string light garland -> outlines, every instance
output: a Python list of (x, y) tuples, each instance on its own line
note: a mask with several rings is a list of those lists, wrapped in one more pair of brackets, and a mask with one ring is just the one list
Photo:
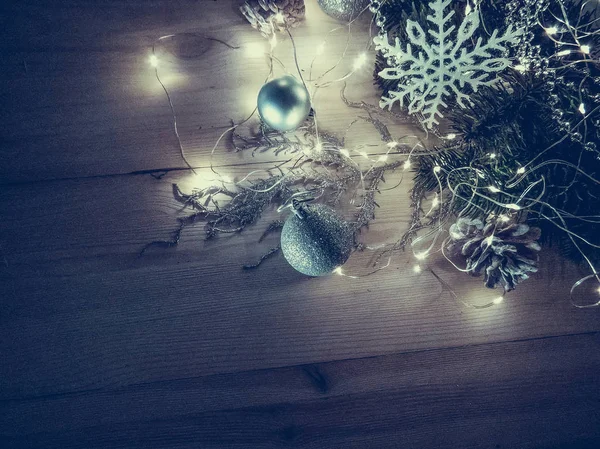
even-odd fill
[[(319, 89), (339, 83), (345, 105), (369, 111), (368, 121), (379, 131), (386, 153), (372, 156), (362, 148), (347, 147), (343, 139), (321, 131), (314, 110), (294, 133), (282, 133), (261, 125), (257, 133), (242, 137), (237, 128), (254, 116), (256, 108), (248, 118), (225, 131), (212, 148), (211, 157), (224, 137), (236, 151), (267, 152), (290, 156), (285, 162), (235, 180), (219, 173), (210, 165), (218, 180), (215, 185), (185, 193), (173, 185), (175, 198), (195, 211), (181, 221), (172, 241), (153, 242), (149, 245), (176, 245), (185, 227), (198, 221), (206, 223), (207, 239), (222, 233), (238, 232), (255, 223), (269, 204), (283, 204), (307, 192), (317, 201), (336, 208), (346, 193), (357, 206), (350, 224), (354, 235), (375, 217), (375, 198), (387, 172), (399, 169), (403, 172), (415, 169), (415, 186), (411, 193), (411, 225), (401, 239), (377, 257), (389, 256), (387, 264), (369, 272), (367, 276), (390, 266), (390, 252), (410, 247), (416, 262), (411, 269), (416, 276), (428, 271), (446, 287), (450, 288), (433, 270), (424, 270), (424, 261), (435, 252), (446, 256), (448, 238), (443, 238), (457, 218), (493, 222), (496, 231), (481, 240), (483, 252), (497, 244), (502, 234), (511, 239), (509, 230), (540, 227), (545, 235), (561, 232), (591, 268), (592, 274), (575, 283), (570, 295), (583, 283), (593, 278), (600, 283), (594, 257), (588, 257), (589, 249), (600, 248), (584, 230), (600, 223), (600, 215), (590, 200), (579, 201), (574, 209), (569, 207), (568, 194), (592, 198), (600, 191), (596, 164), (586, 163), (597, 158), (600, 100), (598, 65), (598, 32), (592, 29), (597, 20), (582, 10), (568, 6), (563, 0), (513, 0), (508, 2), (452, 1), (456, 27), (466, 15), (482, 23), (473, 32), (474, 43), (512, 22), (520, 40), (509, 60), (514, 69), (502, 72), (497, 82), (468, 93), (473, 103), (448, 114), (450, 131), (441, 136), (436, 126), (431, 129), (444, 144), (431, 146), (419, 141), (408, 144), (392, 138), (389, 130), (377, 116), (383, 114), (405, 124), (411, 118), (395, 111), (383, 111), (373, 104), (349, 102), (344, 95), (344, 81), (364, 68), (369, 59), (370, 37), (363, 52), (349, 62), (344, 52), (331, 68), (313, 78), (313, 63), (303, 78), (293, 37), (283, 14), (274, 12), (262, 24), (269, 43), (258, 52), (267, 55), (271, 80), (278, 41), (276, 31), (285, 31), (293, 45), (297, 73), (313, 99)], [(394, 24), (426, 19), (425, 7), (408, 8), (408, 0), (371, 1), (371, 7), (381, 37)], [(450, 289), (452, 296), (467, 307), (485, 308), (501, 304), (503, 295), (480, 307), (463, 301)], [(394, 64), (379, 52), (376, 61), (376, 73)], [(283, 228), (283, 219), (268, 224), (262, 238)], [(326, 76), (343, 63), (349, 68), (342, 76), (327, 80)], [(406, 43), (410, 29), (399, 26), (393, 36)], [(326, 39), (315, 47), (313, 62), (328, 50)], [(506, 292), (527, 276), (519, 274), (503, 286)], [(248, 268), (254, 268), (279, 251), (277, 246)], [(537, 125), (528, 131), (520, 120), (526, 115)], [(153, 50), (148, 63), (156, 70), (160, 64)], [(332, 271), (336, 274), (354, 279), (341, 266)], [(379, 84), (386, 95), (394, 85), (384, 82)], [(174, 118), (174, 127), (177, 134), (175, 111), (164, 84)], [(219, 204), (218, 197), (229, 198), (224, 205)], [(534, 251), (538, 241), (527, 242)], [(353, 250), (364, 248), (355, 240)], [(370, 164), (363, 169), (357, 160)], [(347, 24), (348, 36), (354, 19)], [(442, 6), (451, 2), (436, 0)]]
[[(151, 54), (149, 57), (149, 63), (154, 69), (156, 79), (162, 88), (166, 96), (169, 105), (173, 120), (173, 130), (176, 137), (181, 157), (188, 168), (195, 174), (197, 174), (186, 158), (181, 139), (179, 134), (177, 122), (177, 118), (172, 100), (168, 90), (160, 78), (158, 70), (159, 64), (159, 60), (155, 53), (155, 45), (153, 45)], [(174, 37), (174, 35), (165, 35), (156, 40), (159, 42)]]

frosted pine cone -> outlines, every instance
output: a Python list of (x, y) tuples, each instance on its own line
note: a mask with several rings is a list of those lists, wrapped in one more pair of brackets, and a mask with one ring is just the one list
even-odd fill
[[(279, 31), (283, 30), (282, 26), (296, 27), (304, 18), (305, 14), (305, 9), (304, 0), (248, 0), (240, 8), (241, 12), (254, 28), (258, 30), (265, 36), (269, 36), (273, 29)], [(281, 13), (283, 17), (283, 23), (279, 23), (273, 18), (276, 13)]]
[(541, 232), (539, 228), (530, 227), (526, 224), (500, 220), (495, 217), (490, 217), (485, 224), (479, 219), (460, 218), (450, 228), (450, 242), (447, 248), (452, 254), (466, 256), (467, 272), (474, 276), (484, 275), (484, 281), (487, 288), (494, 288), (499, 284), (507, 291), (513, 290), (519, 282), (528, 278), (530, 273), (537, 271), (538, 253), (541, 248), (538, 242)]

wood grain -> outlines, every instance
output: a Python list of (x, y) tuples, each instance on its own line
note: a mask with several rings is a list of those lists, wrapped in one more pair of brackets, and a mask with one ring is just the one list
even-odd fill
[[(1, 99), (0, 172), (0, 443), (1, 448), (251, 448), (276, 447), (335, 448), (594, 448), (599, 446), (599, 310), (579, 310), (569, 304), (568, 289), (584, 272), (545, 249), (539, 272), (493, 309), (476, 310), (459, 305), (430, 271), (444, 279), (462, 300), (477, 304), (487, 303), (499, 293), (482, 288), (480, 279), (466, 277), (437, 256), (426, 262), (420, 275), (413, 271), (414, 259), (407, 253), (394, 254), (388, 269), (357, 279), (335, 276), (310, 280), (291, 269), (280, 254), (253, 272), (240, 269), (279, 243), (275, 235), (258, 244), (265, 226), (280, 215), (270, 209), (260, 222), (241, 233), (206, 241), (202, 224), (187, 228), (177, 248), (153, 248), (140, 258), (138, 253), (148, 242), (170, 238), (184, 212), (172, 196), (173, 182), (187, 191), (214, 183), (211, 165), (220, 173), (238, 179), (290, 155), (235, 153), (225, 141), (210, 157), (216, 139), (230, 123), (249, 116), (268, 68), (265, 56), (248, 49), (266, 43), (236, 12), (238, 1), (39, 1), (0, 3)], [(314, 103), (322, 129), (345, 138), (349, 149), (362, 145), (375, 156), (385, 150), (377, 132), (360, 117), (367, 114), (342, 104), (339, 83), (319, 91)], [(397, 187), (378, 196), (377, 218), (360, 237), (371, 248), (395, 242), (409, 223), (409, 178)], [(327, 54), (341, 54), (346, 45), (346, 29), (326, 33), (338, 25), (309, 0), (306, 23), (294, 31), (300, 64), (306, 75), (316, 46), (327, 37)], [(183, 169), (166, 97), (146, 59), (157, 37), (177, 33), (157, 46), (160, 76), (172, 95), (184, 148), (198, 175)], [(367, 19), (353, 27), (346, 58), (328, 79), (342, 76), (368, 42)], [(369, 68), (348, 79), (347, 94), (351, 100), (378, 103)], [(368, 274), (378, 250), (355, 252), (344, 269), (348, 274)], [(282, 35), (276, 53), (288, 69), (294, 67), (291, 41)], [(399, 122), (390, 127), (395, 138), (418, 133)], [(314, 71), (320, 73), (336, 62), (329, 56), (315, 62)], [(389, 188), (402, 178), (400, 171), (386, 179)], [(254, 117), (241, 130), (246, 133), (258, 124)], [(339, 209), (350, 217), (351, 205)], [(231, 48), (210, 38), (220, 39), (237, 48)]]
[[(189, 228), (177, 249), (155, 249), (138, 259), (139, 249), (152, 240), (168, 238), (176, 223), (178, 203), (172, 198), (171, 181), (186, 185), (191, 175), (178, 173), (159, 180), (147, 175), (79, 180), (9, 186), (0, 193), (0, 204), (10, 205), (0, 226), (3, 248), (8, 265), (0, 271), (3, 296), (11, 300), (4, 305), (0, 324), (4, 338), (0, 344), (0, 352), (9, 356), (11, 363), (1, 365), (1, 398), (29, 397), (205, 374), (326, 361), (396, 352), (600, 330), (597, 311), (578, 311), (567, 301), (568, 281), (576, 275), (566, 264), (562, 273), (550, 261), (538, 282), (525, 283), (506, 305), (482, 311), (467, 310), (452, 300), (430, 273), (413, 274), (408, 255), (397, 254), (391, 267), (367, 278), (353, 279), (338, 277), (312, 279), (301, 276), (277, 257), (255, 272), (241, 271), (241, 265), (255, 260), (276, 243), (276, 235), (261, 245), (256, 242), (270, 218), (243, 233), (203, 243), (203, 226)], [(409, 213), (408, 205), (393, 207), (398, 198), (408, 198), (407, 183), (381, 198), (382, 208), (364, 240), (375, 245), (398, 234)], [(477, 303), (489, 301), (495, 293), (482, 288), (480, 280), (460, 277), (447, 265), (432, 261), (431, 267), (449, 282), (463, 299)], [(345, 268), (350, 273), (367, 273), (374, 252), (356, 253)]]
[[(9, 6), (5, 14), (13, 16), (16, 23), (27, 22), (36, 32), (32, 35), (9, 23), (4, 31), (6, 68), (0, 75), (0, 99), (3, 103), (0, 118), (4, 124), (0, 149), (0, 183), (126, 173), (147, 169), (184, 167), (173, 131), (173, 121), (166, 97), (147, 59), (154, 44), (160, 61), (158, 73), (173, 99), (183, 146), (192, 165), (205, 167), (214, 144), (232, 120), (239, 123), (255, 109), (257, 94), (269, 72), (266, 56), (266, 41), (235, 12), (238, 1), (197, 2), (149, 2), (134, 8), (120, 2), (110, 2), (102, 7), (102, 13), (96, 18), (98, 6), (88, 2), (65, 2), (59, 9), (34, 3)], [(329, 54), (341, 54), (346, 46), (347, 31), (343, 28), (329, 35), (329, 31), (339, 25), (312, 6), (312, 21), (294, 31), (299, 62), (308, 79), (315, 47), (326, 38)], [(314, 102), (322, 129), (342, 134), (356, 115), (356, 111), (345, 107), (340, 98), (341, 82), (319, 90)], [(334, 80), (348, 71), (354, 58), (365, 49), (367, 24), (357, 24), (349, 41), (345, 60), (322, 81)], [(370, 69), (365, 69), (348, 79), (348, 97), (355, 101), (376, 98)], [(275, 55), (290, 69), (294, 67), (293, 48), (289, 38), (281, 36)], [(249, 162), (242, 154), (227, 154), (227, 145), (221, 145), (212, 162), (217, 165)], [(323, 73), (336, 62), (324, 57), (313, 63), (313, 74)], [(414, 134), (414, 130), (397, 126), (395, 135)], [(179, 32), (184, 33), (157, 43), (157, 38)], [(349, 143), (366, 141), (349, 135)], [(232, 49), (212, 39), (219, 39), (237, 48)], [(275, 73), (281, 76), (283, 70), (276, 62)], [(248, 126), (256, 126), (258, 121), (255, 117)], [(258, 46), (264, 52), (248, 51)]]
[(0, 430), (6, 447), (80, 448), (195, 447), (211, 448), (284, 447), (320, 448), (325, 447), (389, 448), (414, 447), (491, 448), (593, 448), (600, 437), (599, 378), (589, 373), (600, 368), (598, 348), (600, 332), (589, 334), (424, 351), (361, 359), (142, 384), (114, 390), (93, 390), (26, 401), (3, 402), (0, 406)]

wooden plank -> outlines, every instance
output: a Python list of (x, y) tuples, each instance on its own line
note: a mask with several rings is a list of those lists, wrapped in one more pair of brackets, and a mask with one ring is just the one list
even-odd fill
[(595, 448), (600, 442), (600, 378), (597, 374), (600, 368), (600, 333), (460, 347), (300, 366), (192, 378), (131, 386), (114, 390), (94, 390), (22, 401), (3, 401), (0, 405), (0, 440), (5, 448), (136, 448), (140, 447), (215, 448), (271, 448), (275, 447), (328, 448), (375, 448), (432, 447), (525, 449), (532, 448)]
[[(255, 109), (257, 93), (268, 75), (269, 67), (265, 53), (269, 44), (236, 13), (239, 1), (201, 2), (172, 1), (143, 3), (134, 7), (122, 2), (111, 2), (101, 7), (92, 2), (66, 2), (59, 7), (34, 3), (7, 7), (5, 14), (12, 19), (2, 39), (6, 64), (0, 77), (0, 96), (3, 106), (0, 117), (4, 124), (0, 148), (0, 183), (125, 173), (158, 168), (184, 167), (173, 130), (172, 115), (164, 92), (148, 62), (151, 46), (159, 36), (181, 33), (157, 44), (160, 78), (170, 92), (176, 111), (181, 139), (189, 161), (195, 166), (208, 166), (210, 152), (221, 133), (234, 121), (239, 123)], [(321, 129), (342, 134), (359, 113), (344, 106), (339, 94), (342, 83), (335, 83), (329, 87), (320, 89), (314, 101)], [(316, 48), (338, 24), (312, 6), (311, 19), (294, 31), (299, 61), (307, 80)], [(354, 26), (345, 58), (323, 81), (339, 79), (351, 68), (354, 59), (368, 44), (367, 22)], [(353, 101), (367, 100), (376, 105), (377, 99), (370, 69), (365, 68), (348, 79), (348, 95)], [(275, 54), (290, 74), (296, 72), (290, 38), (280, 34)], [(253, 159), (241, 154), (225, 153), (227, 145), (221, 145), (213, 161), (216, 165), (262, 160), (260, 155)], [(343, 54), (347, 32), (343, 28), (328, 36), (328, 55)], [(372, 128), (370, 133), (357, 132), (348, 145), (380, 144), (379, 136)], [(322, 56), (315, 61), (312, 74), (322, 74), (335, 63), (331, 57)], [(404, 125), (394, 128), (395, 137), (415, 133)], [(275, 62), (275, 76), (283, 75), (284, 70)], [(220, 39), (238, 48), (232, 48), (208, 38)], [(255, 128), (258, 121), (256, 115), (247, 125)]]
[[(485, 310), (467, 309), (456, 304), (427, 269), (417, 275), (412, 269), (414, 262), (408, 254), (396, 254), (390, 267), (371, 276), (352, 279), (336, 276), (314, 280), (298, 274), (279, 256), (255, 272), (242, 272), (240, 265), (256, 260), (262, 253), (278, 243), (275, 235), (261, 245), (256, 243), (269, 219), (241, 234), (204, 242), (202, 225), (188, 229), (177, 249), (157, 249), (138, 259), (137, 254), (146, 242), (171, 236), (180, 205), (172, 198), (171, 182), (181, 182), (185, 190), (209, 181), (207, 170), (193, 178), (178, 171), (158, 181), (150, 176), (127, 176), (7, 186), (0, 193), (0, 242), (4, 264), (0, 264), (0, 297), (4, 298), (0, 315), (0, 355), (0, 399), (29, 397), (226, 372), (336, 360), (415, 350), (585, 332), (600, 330), (597, 310), (577, 310), (570, 305), (566, 293), (578, 274), (567, 264), (546, 260), (542, 273), (509, 296), (504, 304)], [(409, 213), (407, 183), (380, 196), (381, 210), (364, 240), (371, 245), (394, 241), (405, 228)], [(499, 293), (482, 288), (480, 280), (466, 277), (447, 264), (432, 259), (430, 267), (451, 284), (461, 298), (473, 302), (487, 302)], [(374, 252), (355, 253), (344, 269), (350, 274), (368, 273)], [(233, 166), (227, 174), (236, 178), (249, 171)]]

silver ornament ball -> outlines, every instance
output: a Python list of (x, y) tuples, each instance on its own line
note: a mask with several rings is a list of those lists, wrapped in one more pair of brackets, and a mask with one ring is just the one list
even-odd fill
[(287, 75), (275, 79), (263, 85), (259, 92), (257, 103), (260, 116), (266, 125), (275, 130), (280, 131), (288, 131), (293, 130), (302, 124), (307, 117), (311, 108), (310, 97), (308, 92), (304, 85), (292, 76)]
[(304, 205), (288, 218), (283, 227), (281, 235), (281, 248), (285, 258), (292, 267), (301, 273), (310, 276), (324, 276), (330, 274), (338, 267), (344, 264), (351, 254), (354, 244), (354, 233), (349, 223), (337, 215), (334, 210), (327, 206), (320, 204)]
[(348, 22), (356, 18), (369, 4), (371, 0), (318, 0), (317, 2), (322, 10), (328, 15), (338, 20)]

